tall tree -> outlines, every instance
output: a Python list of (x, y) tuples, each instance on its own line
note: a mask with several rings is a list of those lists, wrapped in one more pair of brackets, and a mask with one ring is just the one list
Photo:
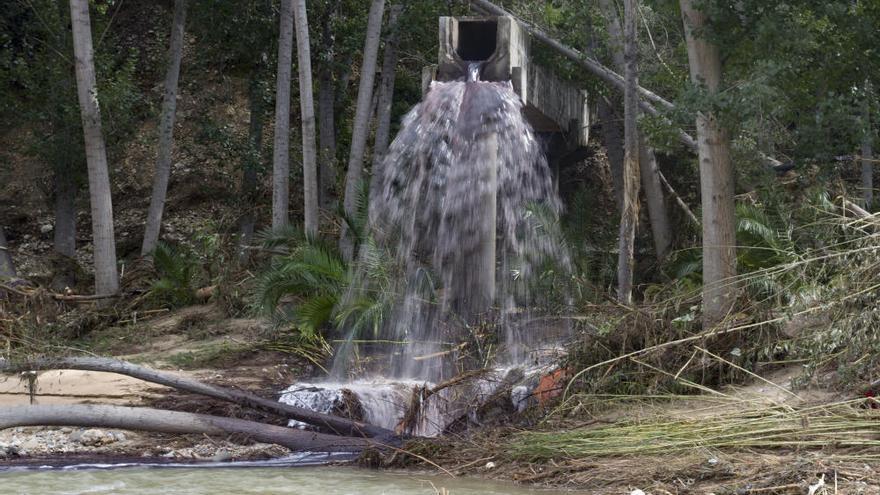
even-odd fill
[(866, 82), (865, 87), (865, 93), (863, 103), (863, 136), (861, 146), (861, 184), (863, 196), (863, 200), (867, 209), (871, 212), (873, 204), (873, 132), (871, 120), (871, 87), (870, 82)]
[(385, 40), (382, 69), (377, 104), (377, 120), (372, 162), (370, 190), (371, 197), (378, 192), (381, 177), (383, 160), (390, 140), (392, 107), (398, 57), (399, 19), (404, 5), (395, 3), (390, 6), (387, 24), (387, 34)]
[[(647, 143), (643, 135), (639, 133), (640, 178), (646, 201), (656, 256), (660, 262), (668, 255), (672, 241), (671, 227), (660, 178), (660, 173), (654, 150)], [(621, 27), (618, 11), (612, 0), (599, 0), (599, 4), (606, 22), (606, 26), (609, 34), (612, 57), (616, 71), (625, 74), (626, 70), (624, 33)], [(610, 144), (622, 145), (615, 135), (620, 132), (610, 128), (606, 134), (606, 147)], [(609, 161), (614, 157), (622, 165), (621, 151), (608, 149)], [(622, 191), (623, 181), (620, 172), (614, 171), (615, 186)], [(599, 110), (608, 114), (608, 127), (613, 129), (612, 113), (608, 108)], [(618, 194), (618, 202), (622, 204), (623, 194)], [(603, 118), (603, 130), (605, 125)]]
[[(363, 186), (363, 162), (369, 130), (369, 122), (372, 109), (373, 92), (384, 5), (384, 0), (372, 0), (368, 20), (361, 70), (355, 117), (354, 121), (351, 148), (346, 175), (345, 189), (343, 203), (345, 213), (351, 218), (355, 216), (359, 197)], [(352, 260), (354, 252), (354, 241), (347, 229), (343, 228), (340, 240), (340, 248), (345, 259)]]
[(321, 27), (321, 48), (319, 52), (318, 86), (318, 122), (319, 146), (319, 203), (322, 209), (329, 210), (334, 210), (337, 202), (336, 187), (337, 175), (336, 114), (337, 88), (334, 79), (335, 68), (336, 43), (332, 21), (338, 14), (340, 0), (335, 0), (323, 10), (319, 23)]
[(11, 254), (9, 250), (3, 227), (0, 225), (0, 281), (7, 279), (12, 279), (16, 277), (16, 273)]
[(318, 184), (316, 154), (316, 133), (310, 46), (310, 40), (307, 13), (305, 0), (294, 0), (294, 15), (296, 28), (302, 131), (303, 167), (304, 221), (304, 231), (311, 236), (316, 236), (318, 232), (319, 215), (318, 206)]
[[(729, 137), (713, 110), (706, 107), (696, 116), (702, 211), (703, 273), (703, 326), (707, 329), (715, 327), (726, 317), (733, 307), (736, 295), (734, 280), (736, 272), (734, 181), (734, 169), (731, 161)], [(694, 0), (680, 0), (680, 4), (686, 38), (690, 73), (693, 84), (700, 86), (711, 96), (719, 93), (722, 80), (722, 66), (718, 47), (701, 35), (708, 22), (708, 15), (694, 7)]]
[(248, 248), (253, 238), (256, 224), (256, 215), (258, 175), (263, 166), (263, 130), (266, 111), (266, 104), (264, 97), (264, 86), (262, 82), (262, 73), (264, 68), (259, 63), (251, 68), (248, 93), (249, 115), (249, 126), (246, 150), (242, 162), (242, 176), (239, 194), (239, 200), (244, 208), (239, 221), (239, 263), (245, 263), (248, 259)]
[(172, 162), (173, 135), (176, 110), (178, 84), (183, 48), (187, 0), (175, 0), (168, 60), (168, 65), (164, 85), (164, 93), (159, 126), (159, 133), (158, 154), (149, 209), (145, 226), (145, 232), (141, 250), (142, 255), (149, 255), (155, 248), (158, 242), (166, 197)]
[(282, 0), (279, 17), (280, 26), (279, 31), (276, 90), (276, 99), (274, 137), (273, 168), (272, 229), (277, 231), (288, 225), (290, 164), (289, 159), (289, 142), (291, 74), (293, 36), (293, 0)]
[(637, 10), (636, 0), (624, 0), (625, 10), (624, 16), (625, 24), (625, 60), (624, 123), (625, 135), (624, 139), (623, 200), (621, 211), (618, 270), (618, 302), (628, 305), (632, 303), (632, 293), (634, 264), (635, 234), (638, 221), (639, 199), (639, 139), (637, 127), (638, 110), (638, 54), (636, 22)]
[(96, 291), (96, 295), (112, 295), (119, 291), (119, 283), (115, 249), (112, 203), (109, 176), (105, 146), (102, 130), (95, 71), (88, 0), (70, 0), (71, 17), (78, 98), (81, 110), (89, 181), (89, 188), (93, 234), (93, 245)]

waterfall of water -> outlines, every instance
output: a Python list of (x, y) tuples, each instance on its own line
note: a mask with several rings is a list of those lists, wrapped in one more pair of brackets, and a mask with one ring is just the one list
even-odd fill
[[(465, 80), (433, 83), (425, 98), (404, 117), (400, 131), (389, 148), (382, 169), (381, 190), (373, 193), (370, 207), (371, 241), (361, 252), (360, 266), (376, 262), (376, 245), (386, 247), (399, 274), (380, 281), (372, 280), (366, 270), (360, 269), (348, 297), (350, 302), (381, 289), (396, 295), (378, 335), (357, 335), (361, 328), (351, 329), (348, 342), (337, 350), (332, 371), (337, 383), (318, 387), (295, 385), (286, 391), (283, 401), (330, 412), (344, 400), (344, 390), (357, 394), (362, 404), (376, 404), (364, 419), (387, 428), (397, 426), (413, 388), (396, 384), (437, 383), (456, 375), (463, 366), (458, 351), (479, 332), (496, 334), (493, 345), (503, 351), (483, 351), (481, 360), (494, 356), (494, 365), (507, 367), (524, 363), (530, 346), (544, 339), (529, 335), (524, 322), (533, 296), (528, 292), (529, 281), (548, 259), (567, 264), (565, 253), (551, 232), (560, 204), (542, 148), (523, 114), (523, 104), (509, 82), (480, 82), (480, 64), (471, 64)], [(343, 384), (353, 375), (351, 363), (366, 353), (353, 342), (367, 337), (395, 343), (370, 350), (381, 366), (373, 372), (396, 380), (394, 385), (380, 387), (370, 381)], [(446, 425), (442, 417), (451, 415), (444, 409), (462, 403), (444, 391), (445, 406), (422, 405), (423, 415), (431, 425), (421, 427), (421, 433), (439, 433)], [(497, 371), (492, 378), (472, 386), (467, 394), (492, 394), (499, 381)], [(482, 367), (492, 363), (470, 363)]]

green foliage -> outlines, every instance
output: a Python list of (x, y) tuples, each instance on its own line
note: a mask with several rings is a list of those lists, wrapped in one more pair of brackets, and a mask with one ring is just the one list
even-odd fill
[(273, 256), (268, 265), (257, 277), (254, 286), (255, 304), (261, 313), (273, 315), (277, 320), (291, 325), (306, 339), (312, 341), (334, 327), (342, 325), (359, 333), (370, 331), (376, 335), (393, 301), (388, 291), (380, 289), (365, 294), (355, 290), (358, 280), (368, 279), (382, 288), (391, 285), (390, 256), (379, 249), (371, 239), (365, 239), (362, 244), (361, 255), (356, 263), (350, 264), (345, 262), (334, 243), (308, 237), (292, 228), (280, 233), (264, 232), (261, 236), (263, 247), (277, 253), (282, 246), (287, 249), (286, 254)]
[(195, 301), (196, 280), (199, 273), (199, 266), (195, 257), (191, 251), (185, 248), (176, 247), (160, 242), (152, 254), (152, 261), (157, 274), (157, 279), (152, 283), (147, 296), (156, 304), (164, 307), (175, 308), (191, 305)]
[[(14, 27), (15, 37), (0, 45), (0, 87), (12, 100), (9, 105), (2, 105), (5, 117), (30, 123), (32, 127), (24, 147), (26, 153), (39, 159), (55, 173), (73, 176), (77, 184), (85, 181), (85, 156), (79, 104), (77, 98), (68, 3), (60, 0), (36, 0), (32, 2), (13, 2), (10, 9), (0, 15), (0, 24)], [(146, 111), (144, 100), (137, 81), (138, 54), (133, 50), (118, 50), (109, 12), (98, 8), (92, 15), (94, 33), (94, 38), (96, 71), (105, 142), (112, 158), (130, 138)], [(47, 184), (40, 184), (47, 196), (52, 197), (51, 187)]]

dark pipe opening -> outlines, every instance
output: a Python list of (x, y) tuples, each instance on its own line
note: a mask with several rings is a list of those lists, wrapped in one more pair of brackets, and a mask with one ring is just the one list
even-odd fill
[(458, 44), (456, 51), (461, 59), (467, 61), (479, 61), (486, 60), (492, 56), (496, 50), (497, 36), (497, 22), (492, 20), (486, 21), (459, 21), (458, 26)]

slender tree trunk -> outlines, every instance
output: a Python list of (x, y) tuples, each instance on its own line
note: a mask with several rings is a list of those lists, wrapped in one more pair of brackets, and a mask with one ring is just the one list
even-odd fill
[(332, 70), (329, 66), (329, 62), (325, 62), (320, 69), (319, 79), (318, 111), (320, 151), (320, 206), (326, 210), (333, 210), (336, 205), (336, 167), (335, 90)]
[(302, 129), (304, 200), (304, 230), (307, 235), (317, 236), (319, 223), (318, 196), (318, 189), (315, 117), (309, 31), (307, 13), (305, 0), (294, 0), (294, 15), (296, 26)]
[(54, 250), (57, 254), (71, 258), (75, 257), (76, 239), (76, 210), (75, 203), (77, 190), (75, 178), (71, 174), (58, 171), (54, 172), (54, 209), (55, 223), (53, 236)]
[(337, 203), (336, 185), (337, 177), (337, 154), (335, 120), (336, 108), (336, 89), (334, 78), (333, 62), (335, 55), (334, 38), (329, 19), (335, 12), (334, 8), (322, 22), (322, 42), (324, 49), (319, 71), (318, 119), (320, 148), (319, 171), (319, 203), (324, 210), (335, 210)]
[(873, 129), (871, 124), (870, 111), (870, 86), (866, 83), (866, 92), (865, 99), (863, 103), (864, 108), (863, 113), (865, 121), (865, 125), (864, 134), (861, 147), (861, 184), (865, 206), (868, 211), (872, 211), (873, 201)]
[(625, 74), (626, 84), (624, 100), (625, 117), (624, 122), (625, 131), (624, 148), (624, 171), (623, 175), (624, 191), (620, 225), (618, 280), (618, 302), (629, 306), (633, 301), (632, 292), (634, 273), (635, 235), (638, 222), (639, 200), (639, 138), (637, 129), (638, 107), (638, 53), (636, 23), (637, 9), (636, 0), (625, 0)]
[(257, 175), (261, 160), (264, 116), (265, 111), (258, 86), (258, 73), (259, 69), (255, 68), (251, 76), (249, 95), (250, 116), (249, 121), (249, 149), (243, 163), (243, 172), (240, 193), (240, 200), (244, 210), (239, 225), (240, 236), (239, 241), (239, 261), (244, 264), (248, 258), (247, 248), (252, 242), (256, 222), (257, 186)]
[[(731, 161), (728, 135), (711, 111), (699, 112), (696, 121), (701, 189), (703, 240), (703, 327), (708, 330), (722, 322), (732, 309), (736, 295), (735, 281), (736, 269), (734, 185), (734, 169)], [(704, 28), (707, 21), (706, 15), (695, 8), (693, 0), (680, 0), (687, 44), (691, 78), (694, 84), (703, 86), (710, 95), (718, 94), (721, 84), (722, 70), (718, 47), (697, 34)]]
[(274, 138), (273, 167), (272, 229), (276, 231), (288, 226), (290, 164), (289, 159), (290, 138), (289, 134), (290, 118), (291, 73), (293, 36), (293, 0), (282, 0), (279, 17), (280, 21), (277, 74)]
[(159, 239), (161, 224), (166, 197), (172, 162), (173, 134), (176, 112), (177, 95), (180, 67), (182, 58), (187, 0), (175, 0), (173, 21), (169, 53), (169, 61), (164, 84), (165, 89), (159, 126), (158, 156), (154, 178), (151, 199), (146, 222), (141, 254), (146, 257), (155, 249)]
[(379, 88), (377, 108), (377, 124), (373, 150), (370, 190), (371, 200), (378, 191), (381, 180), (383, 160), (390, 140), (391, 124), (391, 116), (398, 55), (399, 19), (403, 7), (399, 2), (390, 6), (387, 26), (388, 32), (386, 38), (383, 56), (382, 73)]
[[(670, 223), (658, 167), (654, 150), (648, 146), (643, 136), (639, 134), (640, 173), (641, 184), (645, 194), (655, 251), (658, 261), (663, 261), (670, 251), (672, 237)], [(611, 0), (599, 0), (599, 4), (606, 20), (607, 29), (609, 33), (612, 56), (616, 70), (625, 74), (626, 67), (624, 51), (624, 38), (617, 9)], [(617, 199), (622, 201), (622, 194)]]
[[(351, 218), (355, 216), (358, 199), (362, 189), (363, 163), (367, 140), (369, 133), (369, 122), (373, 97), (373, 89), (375, 77), (378, 51), (384, 7), (384, 0), (372, 0), (368, 18), (368, 22), (361, 69), (356, 111), (353, 128), (352, 142), (347, 171), (343, 204), (345, 213)], [(345, 259), (352, 260), (354, 252), (354, 241), (347, 229), (343, 228), (340, 240), (340, 248)]]
[(71, 171), (54, 170), (54, 215), (55, 219), (54, 232), (54, 251), (57, 259), (53, 263), (53, 278), (50, 285), (52, 289), (60, 292), (69, 287), (73, 287), (76, 282), (76, 263), (75, 259), (76, 237), (76, 207), (75, 203), (77, 190), (76, 182)]
[(281, 445), (295, 451), (358, 451), (376, 444), (368, 439), (335, 436), (244, 420), (208, 415), (156, 409), (106, 405), (29, 405), (0, 408), (0, 430), (9, 428), (25, 426), (71, 426), (126, 429), (175, 434), (200, 434), (218, 436), (227, 436), (231, 434), (241, 434), (260, 442)]
[(17, 277), (11, 254), (9, 250), (5, 235), (4, 228), (0, 225), (0, 281), (8, 279), (13, 279)]
[(597, 106), (597, 113), (601, 124), (602, 140), (606, 151), (616, 203), (619, 211), (622, 207), (623, 203), (623, 172), (624, 144), (623, 127), (616, 112), (614, 112), (612, 105), (605, 97), (600, 97)]
[(96, 290), (96, 295), (112, 295), (119, 291), (119, 283), (116, 259), (111, 193), (106, 153), (102, 130), (95, 73), (88, 0), (70, 0), (78, 98), (82, 116), (89, 181), (89, 187), (93, 233), (93, 244)]

